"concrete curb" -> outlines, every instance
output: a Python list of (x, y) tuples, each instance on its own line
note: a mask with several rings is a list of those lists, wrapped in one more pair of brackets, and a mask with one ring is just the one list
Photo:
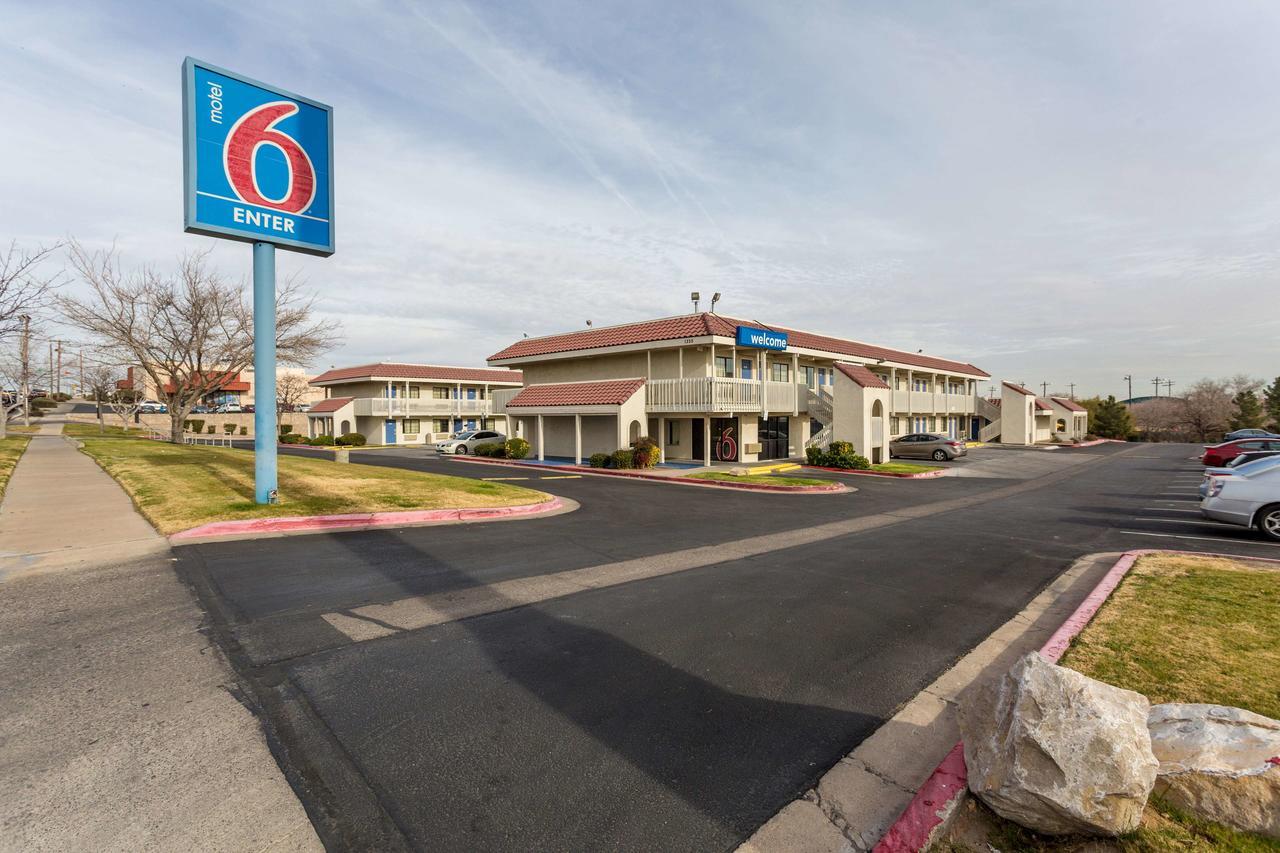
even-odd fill
[[(946, 830), (950, 820), (968, 794), (962, 743), (958, 743), (919, 789), (910, 803), (873, 849), (875, 853), (917, 853), (926, 849)], [(1202, 552), (1181, 552), (1164, 549), (1137, 549), (1124, 552), (1088, 595), (1041, 648), (1040, 655), (1054, 664), (1062, 657), (1072, 641), (1085, 628), (1140, 557), (1153, 554), (1193, 553), (1197, 556), (1230, 557), (1241, 559), (1238, 555), (1209, 554)]]
[(909, 474), (904, 473), (882, 472), (867, 470), (837, 468), (833, 467), (804, 465), (803, 468), (855, 475), (902, 479), (929, 479), (942, 477), (946, 475), (947, 469), (942, 468), (932, 471)]
[(1075, 444), (1062, 444), (1056, 446), (1067, 449), (1075, 449), (1095, 446), (1108, 443), (1127, 443), (1126, 441), (1114, 439), (1095, 439), (1095, 440), (1083, 442)]
[(833, 494), (853, 491), (843, 483), (818, 486), (796, 486), (744, 483), (737, 483), (721, 480), (690, 479), (682, 476), (672, 476), (649, 474), (637, 471), (612, 470), (570, 465), (559, 465), (551, 466), (535, 463), (468, 456), (450, 455), (451, 461), (478, 463), (556, 472), (565, 471), (589, 475), (638, 479), (679, 485), (794, 494)]
[(401, 526), (525, 518), (577, 507), (558, 497), (541, 503), (489, 508), (465, 508), (269, 518), (214, 522), (172, 534), (167, 539), (176, 544), (233, 537), (238, 538), (275, 534), (360, 530)]

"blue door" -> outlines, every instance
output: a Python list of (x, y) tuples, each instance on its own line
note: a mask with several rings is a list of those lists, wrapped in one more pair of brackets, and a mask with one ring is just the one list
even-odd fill
[(461, 419), (454, 419), (454, 433), (462, 431), (463, 423)]
[(467, 388), (467, 399), (472, 400), (476, 399), (476, 388)]
[(385, 429), (384, 444), (396, 444), (396, 428), (394, 420), (385, 420)]
[(397, 398), (397, 386), (392, 385), (390, 388), (390, 398)]

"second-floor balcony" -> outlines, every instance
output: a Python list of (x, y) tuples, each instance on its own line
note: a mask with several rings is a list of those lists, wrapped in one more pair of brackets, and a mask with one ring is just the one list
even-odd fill
[(398, 417), (469, 415), (489, 415), (493, 413), (492, 403), (489, 399), (449, 398), (372, 397), (355, 399), (353, 403), (355, 416)]
[(645, 387), (647, 410), (658, 412), (790, 412), (796, 410), (797, 404), (803, 411), (806, 398), (796, 383), (731, 378), (694, 377), (694, 378), (649, 380)]

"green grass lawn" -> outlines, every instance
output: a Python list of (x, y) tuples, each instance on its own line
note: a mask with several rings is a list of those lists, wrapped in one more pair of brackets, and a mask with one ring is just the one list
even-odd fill
[(692, 479), (697, 479), (744, 483), (795, 486), (830, 485), (832, 481), (819, 479), (766, 474), (736, 476), (726, 472), (715, 471), (690, 474), (685, 476)]
[(0, 497), (2, 497), (9, 478), (20, 457), (26, 448), (31, 436), (27, 434), (15, 434), (12, 427), (8, 427), (10, 435), (0, 441)]
[(215, 521), (289, 516), (429, 509), (498, 507), (542, 502), (551, 498), (544, 493), (508, 484), (354, 464), (340, 464), (325, 458), (278, 457), (280, 503), (264, 507), (254, 503), (254, 462), (252, 453), (228, 448), (179, 445), (120, 435), (99, 436), (94, 425), (70, 431), (84, 443), (84, 449), (125, 488), (141, 511), (160, 532), (167, 534)]
[[(1244, 708), (1274, 718), (1280, 718), (1280, 696), (1275, 680), (1280, 668), (1280, 572), (1275, 565), (1232, 559), (1164, 554), (1142, 557), (1062, 658), (1061, 664), (1096, 679), (1145, 694), (1152, 703), (1211, 703)], [(1116, 841), (1116, 849), (1127, 851), (1280, 851), (1280, 841), (1242, 833), (1198, 819), (1153, 798), (1137, 831)], [(993, 828), (987, 838), (997, 849), (1061, 853), (1088, 849), (1089, 839), (1040, 837), (981, 808), (983, 820)], [(986, 850), (952, 841), (938, 850)]]
[(876, 472), (900, 474), (913, 474), (924, 473), (939, 470), (941, 466), (924, 465), (920, 464), (897, 462), (887, 462), (872, 465), (870, 470)]

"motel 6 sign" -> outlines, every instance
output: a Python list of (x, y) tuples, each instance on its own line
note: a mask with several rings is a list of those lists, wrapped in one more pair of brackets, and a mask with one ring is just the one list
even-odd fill
[(268, 242), (283, 248), (326, 256), (334, 251), (332, 109), (328, 106), (188, 57), (183, 64), (185, 231), (251, 242)]

